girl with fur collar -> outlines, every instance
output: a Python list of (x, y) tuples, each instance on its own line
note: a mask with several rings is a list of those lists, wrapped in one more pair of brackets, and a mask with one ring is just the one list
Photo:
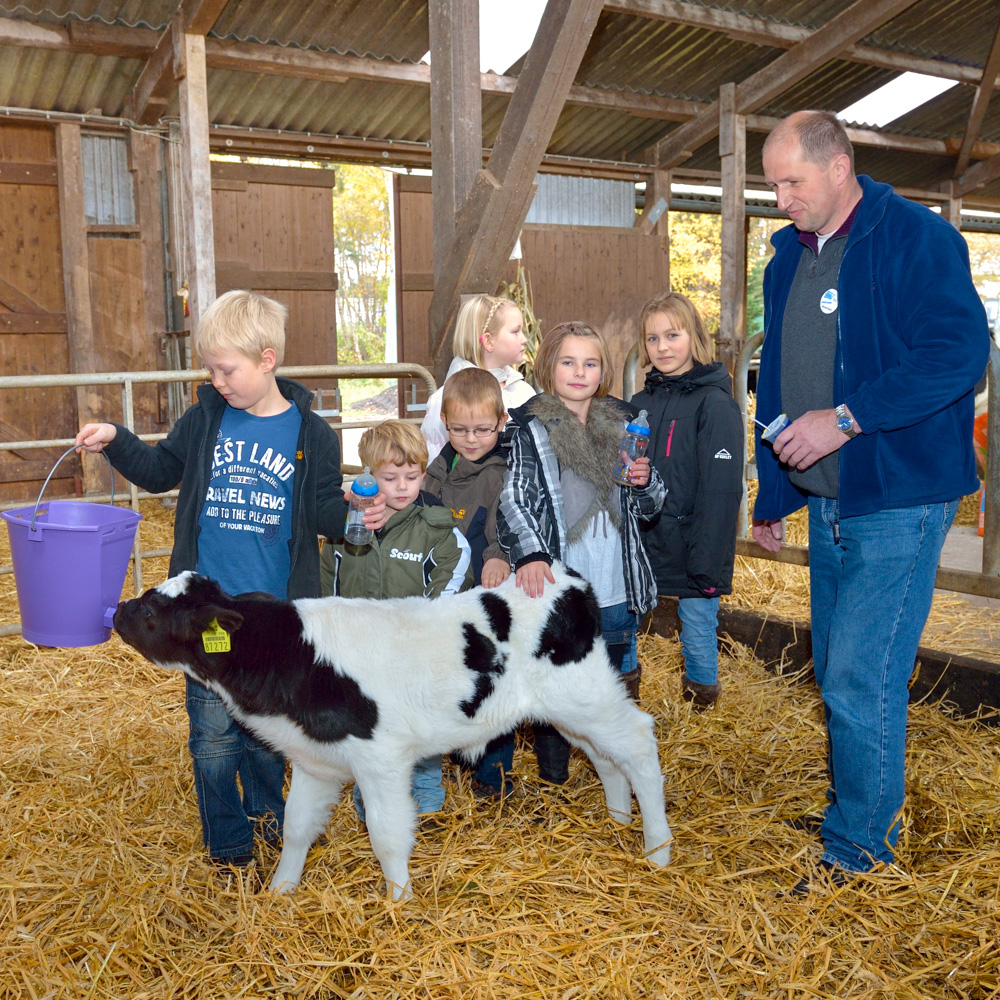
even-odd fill
[[(499, 504), (497, 537), (509, 554), (517, 585), (532, 597), (542, 594), (546, 583), (554, 581), (549, 564), (558, 558), (592, 583), (601, 611), (603, 637), (610, 657), (634, 698), (638, 699), (639, 673), (636, 651), (636, 633), (640, 617), (657, 602), (656, 583), (641, 540), (639, 522), (656, 516), (666, 496), (662, 481), (646, 458), (635, 463), (630, 473), (631, 485), (623, 486), (613, 480), (612, 473), (625, 424), (638, 412), (629, 404), (608, 395), (612, 374), (608, 347), (602, 335), (585, 324), (574, 322), (558, 325), (544, 337), (535, 364), (535, 377), (543, 392), (510, 413), (512, 425), (508, 471)], [(551, 727), (535, 726), (535, 741), (541, 777), (559, 784), (568, 778), (569, 744)]]

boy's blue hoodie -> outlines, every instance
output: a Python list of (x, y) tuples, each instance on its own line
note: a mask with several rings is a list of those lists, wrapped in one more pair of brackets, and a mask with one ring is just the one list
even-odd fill
[[(978, 490), (972, 443), (974, 387), (986, 368), (990, 340), (984, 307), (972, 282), (967, 245), (958, 231), (938, 215), (895, 194), (890, 186), (859, 175), (863, 196), (846, 243), (838, 279), (838, 331), (835, 364), (834, 400), (845, 403), (864, 432), (840, 448), (840, 513), (843, 517), (955, 499)], [(767, 318), (757, 391), (757, 418), (767, 424), (781, 412), (781, 323), (802, 247), (792, 224), (771, 237), (776, 252), (764, 273), (764, 299)], [(806, 495), (792, 485), (769, 445), (761, 443), (758, 427), (756, 453), (760, 486), (753, 515), (775, 521), (806, 504)]]

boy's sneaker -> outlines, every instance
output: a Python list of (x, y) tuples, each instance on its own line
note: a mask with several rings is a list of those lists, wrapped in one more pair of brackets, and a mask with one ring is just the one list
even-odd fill
[(840, 866), (826, 860), (820, 860), (816, 865), (814, 871), (800, 879), (787, 891), (778, 893), (778, 898), (806, 898), (814, 889), (823, 888), (834, 890), (842, 888), (860, 876), (861, 873), (849, 871)]
[(503, 787), (494, 786), (473, 778), (472, 785), (473, 796), (478, 800), (490, 802), (494, 802), (509, 798), (514, 793), (514, 786), (512, 781), (506, 780)]
[(210, 857), (210, 861), (216, 868), (232, 868), (243, 869), (248, 867), (254, 860), (254, 856), (253, 852), (248, 852), (235, 855), (220, 857)]
[(721, 686), (718, 682), (710, 685), (701, 684), (690, 680), (685, 676), (682, 680), (682, 697), (684, 701), (692, 704), (692, 708), (697, 712), (702, 712), (715, 707), (721, 694)]

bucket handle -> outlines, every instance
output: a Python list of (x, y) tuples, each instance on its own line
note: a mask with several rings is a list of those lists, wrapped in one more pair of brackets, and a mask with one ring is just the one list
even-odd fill
[[(75, 443), (63, 453), (56, 461), (45, 480), (38, 495), (34, 508), (30, 525), (29, 530), (33, 532), (36, 530), (34, 526), (38, 508), (45, 490), (55, 471), (63, 459), (76, 450), (77, 446)], [(102, 452), (108, 463), (111, 479), (110, 505), (114, 506), (114, 470), (110, 458), (106, 453)]]

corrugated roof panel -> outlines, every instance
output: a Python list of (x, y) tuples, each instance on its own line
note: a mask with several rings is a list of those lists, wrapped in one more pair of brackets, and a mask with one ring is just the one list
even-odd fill
[(590, 226), (605, 226), (626, 227), (635, 224), (635, 183), (591, 178), (541, 174), (536, 177), (537, 187), (535, 195), (526, 217), (526, 223)]
[(252, 4), (230, 1), (216, 23), (212, 34), (219, 37), (249, 39), (307, 48), (328, 49), (402, 61), (417, 61), (430, 49), (426, 0), (393, 0), (387, 3), (376, 0), (305, 0), (292, 4), (284, 0), (256, 0)]

